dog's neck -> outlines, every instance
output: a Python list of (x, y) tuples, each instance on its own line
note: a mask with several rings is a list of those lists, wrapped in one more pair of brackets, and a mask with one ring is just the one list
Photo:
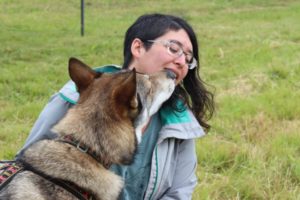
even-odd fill
[(78, 141), (79, 141), (83, 144), (89, 147), (93, 147), (93, 151), (95, 151), (98, 156), (98, 157), (102, 157), (99, 154), (101, 148), (97, 142), (97, 138), (94, 138), (101, 134), (105, 134), (106, 129), (99, 126), (100, 127), (95, 127), (95, 125), (91, 125), (91, 120), (89, 120), (89, 116), (85, 113), (80, 108), (74, 107), (73, 108), (69, 110), (65, 116), (58, 124), (54, 126), (52, 130), (57, 133), (59, 138), (63, 138), (67, 136), (68, 135), (72, 135), (72, 139)]
[(90, 147), (84, 144), (80, 141), (75, 139), (73, 135), (66, 135), (62, 137), (57, 139), (59, 141), (64, 142), (70, 144), (76, 148), (80, 151), (84, 153), (86, 153), (96, 160), (98, 162), (104, 166), (108, 170), (111, 165), (112, 164), (108, 162), (104, 162), (107, 161), (101, 158), (97, 156), (99, 155)]
[[(89, 147), (91, 147), (101, 161), (101, 163), (115, 163), (120, 164), (129, 162), (132, 154), (134, 154), (136, 144), (130, 144), (124, 144), (124, 141), (135, 141), (135, 136), (134, 129), (131, 124), (130, 120), (126, 121), (118, 121), (109, 113), (104, 110), (102, 113), (92, 113), (95, 111), (85, 112), (81, 107), (74, 107), (69, 110), (65, 116), (52, 130), (58, 134), (60, 138), (61, 137), (72, 134), (76, 140), (77, 140)], [(109, 141), (114, 141), (114, 144), (113, 144)], [(110, 108), (106, 108), (107, 111)], [(116, 127), (116, 123), (118, 124)]]

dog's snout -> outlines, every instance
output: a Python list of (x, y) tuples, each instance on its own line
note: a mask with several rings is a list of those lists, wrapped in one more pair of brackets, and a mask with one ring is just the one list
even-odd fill
[(173, 80), (177, 79), (176, 78), (176, 74), (171, 70), (168, 70), (168, 68), (166, 71), (167, 77)]

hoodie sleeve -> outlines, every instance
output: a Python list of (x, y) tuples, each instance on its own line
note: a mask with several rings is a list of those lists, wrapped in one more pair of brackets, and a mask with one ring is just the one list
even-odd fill
[(194, 139), (189, 139), (187, 140), (183, 140), (180, 145), (178, 155), (178, 159), (176, 164), (175, 175), (173, 179), (172, 185), (160, 199), (165, 200), (175, 200), (173, 199), (182, 200), (188, 200), (192, 199), (192, 195), (195, 187), (197, 183), (196, 170), (197, 163), (197, 159), (195, 147), (195, 143)]
[[(73, 104), (67, 101), (61, 97), (60, 93), (56, 93), (51, 97), (49, 101), (40, 114), (33, 127), (24, 145), (21, 150), (25, 149), (26, 148), (32, 144), (40, 140), (45, 139), (52, 139), (56, 137), (55, 133), (51, 131), (51, 128), (65, 115), (67, 111)], [(18, 154), (22, 151), (19, 151), (17, 155), (18, 157)]]

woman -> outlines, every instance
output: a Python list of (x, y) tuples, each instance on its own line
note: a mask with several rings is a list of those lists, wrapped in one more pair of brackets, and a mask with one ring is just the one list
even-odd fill
[[(197, 180), (195, 173), (197, 162), (194, 139), (204, 135), (203, 126), (206, 130), (210, 127), (206, 121), (212, 114), (214, 110), (213, 95), (205, 87), (199, 75), (199, 60), (197, 39), (193, 30), (187, 22), (180, 18), (170, 15), (154, 14), (140, 16), (126, 32), (124, 44), (124, 61), (123, 68), (131, 69), (135, 68), (137, 72), (149, 74), (165, 69), (171, 69), (176, 75), (176, 88), (172, 96), (152, 118), (144, 129), (142, 141), (138, 148), (137, 154), (133, 163), (129, 166), (112, 166), (111, 169), (124, 178), (125, 186), (119, 199), (191, 199)], [(60, 91), (52, 97), (35, 124), (26, 142), (24, 148), (41, 139), (52, 138), (56, 135), (50, 131), (51, 127), (61, 119), (69, 108), (76, 103), (78, 96), (73, 83), (69, 81)], [(108, 72), (113, 72), (119, 70), (114, 66), (107, 66), (96, 70)]]

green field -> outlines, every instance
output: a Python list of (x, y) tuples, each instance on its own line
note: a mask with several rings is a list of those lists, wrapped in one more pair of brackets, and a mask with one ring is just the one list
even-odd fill
[(0, 0), (0, 159), (11, 159), (22, 146), (34, 122), (51, 95), (58, 90), (68, 79), (67, 64), (69, 57), (76, 56), (92, 66), (98, 66), (111, 63), (121, 64), (123, 39), (126, 30), (140, 14), (158, 12), (178, 15), (188, 20), (196, 30), (200, 44), (202, 78), (210, 85), (216, 96), (216, 114), (211, 120), (212, 129), (206, 137), (197, 141), (198, 168), (197, 173), (199, 180), (193, 199), (222, 200), (232, 199), (265, 200), (300, 200), (300, 1), (294, 0), (223, 0), (156, 0), (148, 1), (126, 0), (96, 1), (86, 0), (85, 15), (85, 37), (80, 37), (80, 1), (38, 0), (19, 1), (15, 0)]

